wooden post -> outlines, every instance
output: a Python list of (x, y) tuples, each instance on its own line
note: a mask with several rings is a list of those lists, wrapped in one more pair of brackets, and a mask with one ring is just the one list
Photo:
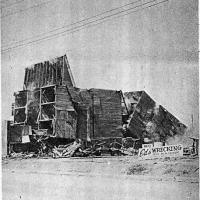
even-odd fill
[(87, 111), (87, 141), (90, 141), (91, 140), (90, 135), (90, 110), (88, 106)]
[(93, 125), (92, 123), (93, 127), (93, 138), (94, 140), (95, 130), (95, 121), (94, 117), (95, 113), (93, 112), (95, 112), (94, 105), (94, 94), (92, 94), (92, 117), (93, 115), (92, 121)]

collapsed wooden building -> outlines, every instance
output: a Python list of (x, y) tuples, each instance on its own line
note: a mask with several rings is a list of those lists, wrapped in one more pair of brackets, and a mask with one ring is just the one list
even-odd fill
[(147, 138), (155, 142), (165, 142), (169, 137), (173, 137), (176, 135), (183, 135), (187, 127), (183, 124), (175, 117), (170, 113), (162, 106), (157, 104), (145, 91), (137, 91), (135, 92), (128, 92), (124, 93), (124, 98), (126, 103), (127, 111), (124, 112), (125, 119), (124, 123), (128, 130), (127, 135), (133, 137), (142, 139)]
[(79, 138), (83, 140), (90, 141), (96, 139), (107, 138), (130, 137), (142, 139), (147, 137), (155, 141), (160, 141), (177, 134), (183, 134), (186, 126), (161, 106), (156, 104), (152, 98), (144, 91), (122, 93), (122, 91), (99, 89), (81, 89), (76, 87), (74, 81), (66, 55), (54, 59), (37, 64), (25, 69), (25, 73), (23, 90), (15, 93), (14, 114), (14, 122), (9, 130), (9, 141), (15, 143), (22, 142), (22, 137), (33, 134), (40, 135), (45, 135), (56, 138), (74, 139)]

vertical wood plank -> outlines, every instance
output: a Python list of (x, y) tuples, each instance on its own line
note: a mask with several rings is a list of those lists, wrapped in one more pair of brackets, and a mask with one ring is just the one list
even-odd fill
[(32, 81), (33, 71), (32, 67), (31, 66), (30, 71), (29, 84), (29, 88)]
[(47, 62), (45, 62), (44, 67), (44, 85), (47, 85)]
[(47, 78), (46, 83), (48, 85), (50, 85), (50, 79), (49, 66), (49, 61), (47, 61), (46, 72), (46, 80)]
[(90, 135), (90, 110), (88, 106), (87, 111), (87, 141), (90, 141), (91, 140)]
[(36, 77), (37, 79), (36, 74), (36, 65), (34, 65), (33, 70), (33, 81), (34, 85), (33, 83), (34, 87), (36, 87)]
[(23, 87), (25, 91), (27, 84), (27, 80), (28, 76), (27, 78), (28, 73), (28, 69), (26, 67), (25, 72), (24, 83), (24, 87)]
[(43, 85), (44, 73), (44, 65), (45, 64), (41, 63), (41, 67), (40, 74), (41, 74), (40, 79), (40, 87), (44, 86)]
[(38, 84), (39, 80), (38, 82), (39, 77), (38, 74), (39, 76), (38, 71), (38, 64), (36, 64), (35, 67), (35, 77), (36, 75), (35, 80), (35, 84), (37, 89), (38, 88)]
[(41, 85), (41, 63), (39, 63), (38, 66), (38, 71), (39, 75), (38, 80), (38, 89)]
[(55, 66), (56, 71), (55, 74), (55, 84), (58, 84), (57, 78), (58, 76), (58, 65), (56, 61)]

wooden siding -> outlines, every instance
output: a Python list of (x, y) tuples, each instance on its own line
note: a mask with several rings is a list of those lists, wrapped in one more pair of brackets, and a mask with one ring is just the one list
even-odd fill
[[(122, 125), (121, 94), (117, 91), (111, 90), (95, 89), (91, 89), (89, 90), (82, 90), (80, 93), (81, 98), (83, 102), (84, 106), (79, 106), (78, 109), (78, 127), (77, 132), (78, 130), (78, 136), (81, 138), (85, 138), (89, 135), (91, 139), (105, 137), (103, 138), (112, 137), (121, 137), (122, 133), (116, 128)], [(89, 117), (87, 114), (87, 109), (89, 112)], [(90, 129), (89, 133), (87, 132), (88, 128)], [(87, 123), (88, 122), (91, 124), (87, 125)]]
[(64, 56), (56, 58), (50, 61), (46, 61), (42, 63), (38, 63), (32, 66), (25, 69), (24, 85), (24, 89), (31, 90), (45, 86), (57, 84), (55, 85), (65, 85), (71, 88), (73, 85), (72, 79), (74, 79), (69, 71), (70, 69), (67, 59), (66, 55), (64, 55)]
[(76, 130), (77, 120), (76, 112), (72, 103), (71, 98), (66, 87), (64, 86), (57, 86), (56, 88), (55, 99), (56, 97), (55, 106), (56, 111), (55, 120), (55, 129), (54, 134), (56, 137), (65, 138), (75, 138), (76, 134)]

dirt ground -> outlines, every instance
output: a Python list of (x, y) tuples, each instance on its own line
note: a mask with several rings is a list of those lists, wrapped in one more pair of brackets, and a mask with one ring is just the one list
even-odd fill
[(79, 199), (110, 199), (114, 200), (116, 199), (147, 200), (151, 199), (166, 200), (174, 199), (179, 200), (194, 200), (199, 199), (199, 158), (194, 158), (143, 160), (138, 160), (136, 157), (130, 156), (109, 157), (93, 158), (80, 158), (44, 159), (40, 158), (24, 159), (4, 159), (2, 162), (3, 174), (2, 172), (3, 200), (22, 199), (26, 200), (41, 199)]

